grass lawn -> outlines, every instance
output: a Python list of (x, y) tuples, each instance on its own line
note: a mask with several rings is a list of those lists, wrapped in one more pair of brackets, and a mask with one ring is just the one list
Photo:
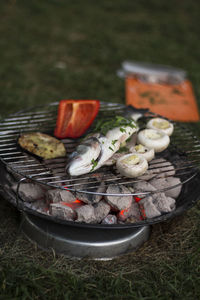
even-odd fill
[[(0, 102), (1, 106), (0, 117), (27, 107), (58, 101), (64, 98), (78, 98), (99, 99), (105, 101), (125, 103), (124, 80), (117, 77), (116, 72), (122, 61), (128, 59), (170, 65), (187, 70), (189, 77), (193, 84), (197, 99), (200, 99), (200, 21), (199, 17), (200, 5), (199, 1), (175, 0), (134, 0), (104, 0), (97, 2), (90, 0), (48, 0), (44, 1), (32, 0), (1, 0), (0, 5), (1, 22), (0, 31)], [(19, 231), (19, 216), (15, 209), (0, 198), (0, 299), (134, 299), (146, 300), (153, 299), (200, 299), (200, 203), (183, 215), (168, 222), (152, 226), (152, 233), (150, 239), (144, 246), (134, 253), (109, 261), (72, 260), (53, 252), (47, 253), (30, 244)], [(193, 124), (192, 129), (199, 135), (200, 124)]]

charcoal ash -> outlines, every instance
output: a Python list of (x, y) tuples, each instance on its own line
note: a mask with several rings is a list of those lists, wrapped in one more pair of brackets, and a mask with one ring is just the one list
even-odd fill
[(176, 202), (174, 198), (168, 197), (163, 193), (155, 193), (157, 194), (150, 195), (140, 200), (139, 204), (140, 206), (144, 211), (144, 218), (153, 218), (159, 216), (164, 213), (168, 213), (176, 209)]
[[(105, 196), (105, 200), (107, 201), (110, 206), (118, 211), (122, 211), (121, 210), (130, 208), (131, 205), (133, 200), (133, 196), (131, 195), (127, 196), (123, 196), (123, 194), (130, 194), (130, 190), (125, 186), (124, 185), (120, 185), (110, 184), (107, 189), (106, 191), (107, 195)], [(122, 194), (119, 196), (112, 196), (108, 194)]]
[[(75, 193), (76, 197), (87, 204), (92, 204), (97, 203), (102, 199), (102, 195), (94, 194), (97, 193), (104, 193), (106, 190), (105, 183), (97, 178), (90, 178), (88, 181), (88, 183), (84, 184), (78, 186), (78, 190), (88, 191), (92, 193), (77, 192)], [(92, 184), (92, 189), (91, 187)]]
[(76, 218), (76, 211), (70, 207), (66, 205), (65, 204), (65, 203), (60, 202), (58, 203), (51, 203), (49, 209), (49, 214), (55, 217), (63, 220), (72, 221)]
[[(24, 182), (20, 183), (18, 192), (20, 197), (23, 201), (29, 202), (33, 202), (40, 199), (44, 199), (45, 197), (46, 190), (43, 186), (36, 183), (22, 183)], [(17, 194), (17, 184), (16, 184), (12, 186), (12, 188)]]
[(117, 224), (118, 223), (116, 215), (110, 214), (108, 214), (102, 221), (101, 223), (104, 224), (110, 225)]
[(133, 221), (130, 223), (134, 223), (140, 221), (141, 214), (140, 211), (138, 203), (137, 203), (133, 201), (130, 207), (130, 208), (120, 211), (117, 216), (119, 221), (125, 222), (128, 219)]
[(109, 213), (111, 209), (110, 205), (103, 200), (98, 203), (94, 204), (94, 212), (97, 223), (100, 223)]
[[(135, 190), (139, 195), (141, 199), (139, 203), (139, 204), (144, 210), (145, 214), (144, 218), (153, 218), (161, 215), (161, 214), (170, 212), (176, 209), (176, 201), (174, 196), (174, 198), (169, 196), (170, 195), (174, 195), (178, 196), (179, 192), (179, 189), (174, 192), (165, 194), (169, 191), (159, 193), (156, 191), (159, 189), (165, 189), (169, 188), (169, 185), (168, 178), (162, 178), (160, 180), (162, 184), (157, 183), (158, 179), (154, 179), (148, 182), (144, 181), (141, 181), (134, 184), (134, 188)], [(143, 192), (150, 192), (149, 194), (145, 195), (141, 195), (139, 194)], [(175, 180), (176, 183), (180, 181)]]
[[(59, 219), (77, 222), (102, 224), (111, 224), (136, 223), (141, 221), (141, 216), (146, 219), (153, 218), (172, 211), (176, 208), (176, 199), (180, 193), (182, 186), (179, 178), (172, 176), (174, 173), (174, 168), (170, 162), (165, 159), (154, 159), (150, 167), (151, 175), (146, 182), (139, 177), (135, 183), (128, 182), (125, 184), (117, 184), (119, 177), (116, 173), (115, 168), (111, 167), (107, 172), (90, 174), (89, 178), (82, 176), (76, 179), (73, 188), (80, 190), (90, 191), (91, 194), (77, 191), (73, 192), (57, 188), (53, 188), (34, 183), (29, 179), (20, 183), (19, 196), (24, 199), (23, 206), (44, 214), (48, 214)], [(6, 183), (11, 186), (16, 194), (17, 185), (16, 180), (11, 173), (6, 172)], [(126, 196), (127, 193), (136, 193), (141, 200), (137, 204), (132, 195)], [(85, 203), (77, 207), (73, 203), (79, 199)], [(108, 194), (105, 196), (92, 194), (98, 192)], [(164, 189), (164, 193), (157, 193), (159, 189)], [(179, 186), (171, 189), (170, 186), (179, 184)], [(110, 196), (109, 194), (120, 194), (120, 196)], [(162, 178), (156, 178), (159, 171), (159, 177), (161, 173)], [(67, 204), (72, 203), (72, 206), (67, 206)], [(142, 195), (139, 193), (145, 193)]]
[(46, 199), (39, 199), (41, 200), (37, 200), (33, 202), (25, 202), (24, 205), (25, 207), (44, 214), (48, 214), (49, 209), (49, 205), (48, 204), (45, 200)]
[(87, 204), (85, 205), (84, 205), (80, 207), (75, 210), (77, 214), (77, 217), (75, 221), (77, 222), (92, 223), (96, 223), (96, 218), (95, 213), (94, 206), (90, 205), (91, 204)]
[(148, 192), (151, 193), (156, 191), (156, 188), (150, 183), (146, 181), (142, 180), (140, 181), (139, 181), (133, 184), (134, 191), (139, 194), (140, 199), (141, 198), (145, 197), (145, 194), (141, 194), (140, 196), (140, 193), (144, 193)]
[(57, 203), (62, 201), (65, 202), (70, 203), (75, 201), (76, 199), (75, 195), (71, 192), (67, 190), (55, 189), (51, 189), (47, 191), (45, 196), (48, 202), (51, 203)]
[(163, 193), (157, 193), (152, 196), (153, 200), (153, 203), (156, 207), (161, 213), (167, 213), (173, 211), (176, 207), (176, 203), (175, 199), (171, 198), (172, 197), (168, 197)]
[(148, 196), (144, 198), (139, 202), (141, 213), (142, 211), (143, 217), (144, 218), (153, 218), (161, 215), (161, 213), (157, 208), (153, 202), (153, 198), (152, 196)]
[[(182, 188), (181, 184), (181, 180), (179, 178), (175, 177), (166, 177), (168, 178), (153, 179), (148, 182), (157, 189), (169, 189), (165, 191), (165, 195), (169, 197), (171, 197), (175, 199), (179, 196), (180, 193)], [(169, 187), (177, 185), (179, 186), (172, 188)]]

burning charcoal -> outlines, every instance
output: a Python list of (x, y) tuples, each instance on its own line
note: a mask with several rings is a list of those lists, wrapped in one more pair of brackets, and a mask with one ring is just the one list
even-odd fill
[(153, 198), (150, 196), (146, 196), (148, 197), (143, 198), (139, 203), (141, 211), (144, 209), (144, 214), (142, 211), (142, 215), (145, 214), (145, 216), (143, 217), (149, 218), (153, 218), (157, 216), (160, 216), (161, 214), (162, 213), (158, 210), (153, 202)]
[(60, 190), (58, 189), (52, 189), (48, 191), (47, 190), (46, 196), (46, 200), (50, 203), (57, 203), (61, 201), (60, 192)]
[[(157, 189), (164, 189), (177, 185), (181, 183), (180, 179), (175, 177), (169, 177), (165, 178), (157, 179), (153, 179), (149, 182)], [(166, 196), (171, 197), (175, 199), (178, 197), (181, 191), (182, 186), (180, 185), (176, 187), (165, 191), (164, 192)]]
[(82, 201), (88, 204), (98, 203), (102, 198), (102, 195), (93, 194), (96, 193), (104, 193), (105, 191), (105, 186), (104, 182), (99, 181), (98, 179), (94, 177), (95, 178), (90, 178), (86, 184), (78, 186), (78, 190), (82, 190), (92, 192), (92, 194), (81, 192), (76, 192), (76, 197)]
[[(121, 211), (122, 210), (130, 208), (133, 199), (132, 195), (128, 196), (123, 196), (123, 194), (130, 194), (130, 192), (128, 188), (122, 185), (120, 185), (110, 184), (107, 189), (106, 191), (107, 195), (106, 194), (105, 198), (108, 203), (113, 208)], [(120, 194), (120, 196), (111, 196), (108, 194)]]
[(52, 216), (65, 220), (73, 221), (75, 219), (76, 215), (76, 214), (75, 210), (74, 210), (68, 206), (67, 206), (61, 202), (57, 203), (51, 203), (50, 205), (49, 212)]
[[(134, 187), (135, 192), (139, 193), (146, 192), (152, 192), (156, 191), (156, 188), (152, 185), (146, 181), (139, 181), (135, 183), (134, 183), (133, 187)], [(139, 195), (140, 198), (146, 197), (145, 193), (144, 195)]]
[(52, 190), (48, 190), (46, 194), (46, 199), (50, 202), (56, 203), (61, 201), (70, 203), (71, 202), (72, 202), (76, 200), (76, 198), (70, 191), (58, 189), (50, 189)]
[[(127, 221), (125, 220), (131, 217), (134, 218), (135, 222), (136, 222), (140, 220), (140, 212), (138, 204), (135, 202), (133, 202), (130, 208), (123, 210), (121, 210), (118, 214), (118, 220), (123, 221)], [(132, 221), (131, 223), (133, 223)]]
[[(41, 185), (33, 183), (21, 183), (19, 189), (19, 196), (21, 197), (23, 201), (31, 202), (44, 198), (46, 190)], [(17, 184), (12, 187), (15, 192), (17, 192)]]
[(117, 224), (117, 217), (114, 215), (109, 214), (108, 216), (107, 214), (107, 217), (103, 219), (102, 224), (109, 224), (107, 225)]
[(84, 205), (82, 206), (77, 209), (76, 208), (77, 217), (76, 222), (94, 223), (96, 222), (96, 218), (94, 208), (92, 205)]
[(142, 219), (137, 219), (136, 217), (132, 216), (129, 217), (123, 222), (128, 223), (136, 223)]
[(152, 198), (153, 198), (153, 203), (156, 207), (161, 213), (166, 213), (170, 212), (174, 210), (176, 206), (175, 203), (175, 199), (174, 199), (170, 197), (166, 197), (164, 193), (157, 193), (159, 194), (154, 194)]
[(169, 176), (173, 176), (175, 174), (175, 170), (173, 165), (170, 162), (163, 158), (159, 158), (159, 159), (153, 159), (149, 165), (149, 169), (145, 172), (145, 174), (139, 177), (140, 179), (145, 180), (149, 180), (154, 178), (155, 177), (160, 178), (164, 178)]
[(75, 210), (80, 207), (84, 205), (85, 205), (85, 203), (77, 199), (75, 201), (71, 202), (62, 202), (62, 204), (67, 206), (73, 209), (74, 210)]
[(96, 219), (97, 222), (99, 223), (109, 214), (110, 210), (110, 205), (105, 202), (106, 201), (103, 201), (103, 200), (98, 203), (94, 204), (94, 211)]
[(38, 200), (37, 200), (33, 202), (27, 202), (26, 201), (25, 206), (36, 211), (41, 212), (47, 214), (47, 212), (49, 208), (46, 202), (42, 199)]

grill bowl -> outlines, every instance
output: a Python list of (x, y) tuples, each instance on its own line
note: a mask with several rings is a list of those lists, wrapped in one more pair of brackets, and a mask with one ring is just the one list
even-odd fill
[[(158, 155), (158, 157), (164, 157), (175, 166), (176, 176), (180, 178), (182, 187), (181, 193), (176, 201), (176, 209), (172, 212), (164, 214), (158, 217), (144, 220), (140, 222), (109, 225), (103, 224), (91, 224), (74, 222), (62, 220), (27, 207), (20, 197), (18, 193), (13, 193), (9, 187), (5, 178), (8, 171), (17, 179), (19, 189), (22, 181), (34, 182), (46, 186), (60, 189), (64, 188), (61, 184), (67, 185), (69, 190), (87, 193), (91, 193), (90, 188), (79, 190), (80, 182), (91, 177), (93, 173), (75, 178), (69, 178), (65, 172), (66, 159), (64, 158), (45, 161), (38, 159), (32, 155), (28, 154), (19, 147), (17, 141), (21, 133), (38, 131), (52, 135), (56, 120), (58, 101), (47, 106), (36, 107), (18, 112), (9, 116), (0, 122), (0, 158), (2, 166), (0, 179), (3, 196), (20, 210), (57, 223), (78, 227), (109, 228), (115, 228), (117, 229), (143, 226), (165, 221), (184, 212), (195, 204), (200, 193), (199, 182), (199, 158), (200, 144), (198, 138), (191, 133), (186, 125), (174, 123), (175, 131), (171, 138), (170, 148)], [(126, 109), (125, 105), (101, 102), (101, 107), (97, 118), (103, 118), (108, 119), (124, 113)], [(66, 139), (62, 140), (66, 147), (68, 153), (71, 153), (79, 142), (79, 139)], [(109, 185), (110, 179), (110, 167), (101, 167), (97, 173), (103, 175), (105, 183)], [(150, 117), (159, 116), (148, 111), (145, 111), (144, 115), (139, 122), (140, 128), (144, 126)], [(128, 179), (117, 174), (117, 183), (121, 184), (125, 182), (130, 185), (138, 179)], [(133, 195), (139, 195), (135, 193), (129, 193)], [(158, 190), (155, 192), (162, 192), (162, 190)], [(155, 168), (151, 164), (150, 167)], [(52, 168), (54, 171), (52, 175)], [(175, 187), (171, 186), (169, 189)], [(97, 193), (104, 195), (104, 193)]]

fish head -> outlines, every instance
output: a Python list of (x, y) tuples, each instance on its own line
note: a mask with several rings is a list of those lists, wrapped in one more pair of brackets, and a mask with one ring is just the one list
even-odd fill
[(101, 146), (99, 141), (98, 138), (94, 137), (88, 137), (90, 138), (84, 140), (77, 148), (75, 152), (72, 153), (69, 157), (68, 162), (66, 168), (66, 172), (70, 174), (72, 176), (76, 176), (84, 174), (90, 172), (92, 167), (92, 161), (96, 160), (100, 154), (101, 150)]

